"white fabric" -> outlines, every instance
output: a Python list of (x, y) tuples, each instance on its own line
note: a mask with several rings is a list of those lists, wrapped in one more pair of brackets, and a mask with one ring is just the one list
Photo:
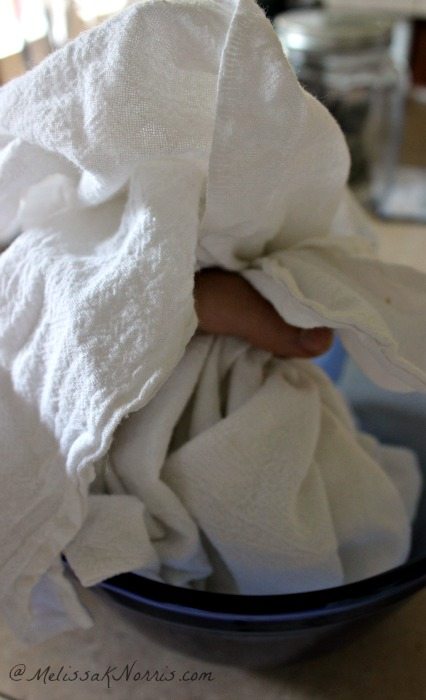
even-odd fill
[[(51, 56), (33, 71), (0, 91), (0, 225), (5, 240), (24, 230), (0, 257), (0, 417), (2, 452), (0, 595), (5, 612), (20, 634), (31, 640), (89, 622), (68, 580), (61, 577), (59, 557), (63, 550), (82, 582), (89, 585), (119, 571), (135, 569), (167, 581), (261, 593), (313, 588), (365, 576), (403, 561), (409, 547), (410, 523), (420, 486), (415, 463), (403, 452), (398, 472), (395, 456), (357, 435), (344, 406), (320, 371), (303, 362), (279, 362), (232, 339), (192, 338), (196, 325), (192, 294), (194, 269), (213, 264), (242, 272), (291, 323), (306, 327), (325, 325), (340, 329), (347, 348), (376, 382), (394, 389), (424, 389), (426, 378), (424, 307), (426, 299), (425, 277), (411, 270), (377, 262), (365, 236), (366, 223), (344, 190), (349, 159), (342, 135), (327, 111), (300, 88), (262, 11), (250, 0), (153, 2), (135, 5)], [(43, 626), (43, 600), (49, 623)]]
[[(124, 491), (138, 496), (159, 527), (150, 534), (159, 558), (158, 574), (169, 583), (187, 585), (213, 574), (207, 585), (214, 590), (252, 594), (291, 593), (340, 584), (373, 575), (401, 562), (409, 547), (410, 527), (420, 485), (415, 460), (406, 450), (380, 446), (371, 438), (358, 434), (338, 392), (320, 370), (305, 361), (279, 361), (236, 340), (201, 337), (193, 338), (178, 368), (146, 408), (131, 415), (117, 430), (103, 474), (112, 491), (117, 474)], [(106, 530), (101, 521), (88, 521), (65, 552), (74, 570), (86, 586), (100, 580), (94, 564), (89, 569), (85, 560), (86, 543)], [(194, 519), (207, 538), (207, 552), (213, 547), (218, 559), (210, 570)], [(109, 561), (110, 570), (118, 570), (121, 561)]]

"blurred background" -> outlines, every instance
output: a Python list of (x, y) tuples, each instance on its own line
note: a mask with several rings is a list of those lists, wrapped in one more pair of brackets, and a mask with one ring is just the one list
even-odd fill
[[(426, 0), (271, 0), (259, 0), (272, 22), (287, 55), (302, 84), (328, 107), (344, 131), (352, 157), (351, 187), (363, 205), (379, 217), (405, 221), (426, 222)], [(86, 29), (94, 26), (132, 2), (134, 0), (0, 0), (0, 85), (32, 68), (51, 52), (57, 49)]]

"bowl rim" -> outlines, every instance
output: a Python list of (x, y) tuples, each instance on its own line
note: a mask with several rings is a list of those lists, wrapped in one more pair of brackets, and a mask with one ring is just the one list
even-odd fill
[(337, 622), (348, 617), (365, 616), (402, 599), (426, 586), (426, 556), (365, 579), (336, 587), (298, 593), (270, 595), (246, 595), (210, 592), (176, 586), (149, 579), (134, 573), (121, 574), (99, 583), (98, 587), (111, 594), (127, 606), (147, 613), (152, 616), (170, 619), (188, 624), (202, 625), (220, 623), (224, 624), (247, 623), (289, 624), (293, 626), (304, 626), (308, 623), (317, 625), (329, 621)]

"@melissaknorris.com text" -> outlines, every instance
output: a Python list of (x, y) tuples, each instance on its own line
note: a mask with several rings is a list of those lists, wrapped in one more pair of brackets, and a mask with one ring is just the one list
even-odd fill
[(214, 678), (211, 671), (186, 670), (175, 670), (166, 666), (162, 669), (150, 669), (139, 667), (137, 660), (123, 666), (109, 665), (103, 669), (80, 669), (67, 665), (61, 665), (58, 669), (48, 665), (34, 669), (28, 669), (25, 663), (15, 664), (9, 671), (9, 678), (15, 682), (37, 682), (45, 685), (57, 683), (94, 683), (105, 684), (109, 689), (113, 684), (122, 682), (133, 683), (140, 683), (144, 682), (151, 683), (190, 682), (213, 682)]

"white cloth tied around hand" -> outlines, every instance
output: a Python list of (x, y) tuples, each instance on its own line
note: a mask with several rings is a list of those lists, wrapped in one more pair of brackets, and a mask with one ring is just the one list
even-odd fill
[(22, 232), (0, 258), (0, 418), (2, 450), (0, 589), (3, 612), (21, 635), (31, 640), (90, 623), (59, 563), (62, 551), (85, 586), (122, 571), (135, 570), (171, 583), (247, 593), (280, 593), (324, 587), (367, 576), (400, 563), (406, 557), (420, 481), (415, 461), (405, 449), (385, 448), (357, 432), (341, 399), (321, 371), (304, 361), (279, 361), (234, 339), (194, 336), (197, 323), (192, 296), (194, 271), (210, 264), (241, 272), (289, 322), (306, 328), (321, 325), (337, 328), (346, 347), (369, 376), (393, 390), (425, 389), (426, 377), (424, 308), (426, 300), (426, 278), (410, 269), (377, 262), (364, 231), (369, 228), (344, 189), (349, 161), (342, 134), (328, 112), (299, 87), (268, 21), (252, 0), (195, 1), (138, 3), (54, 54), (30, 73), (3, 87), (0, 93), (0, 226), (4, 240)]

